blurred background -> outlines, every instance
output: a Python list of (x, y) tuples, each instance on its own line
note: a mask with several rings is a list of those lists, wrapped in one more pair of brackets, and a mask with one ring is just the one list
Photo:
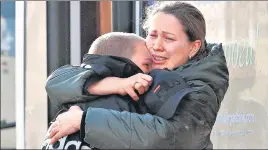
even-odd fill
[[(66, 64), (79, 65), (83, 56), (95, 38), (107, 32), (118, 31), (135, 33), (141, 36), (146, 36), (141, 27), (146, 7), (154, 3), (154, 1), (61, 1), (1, 1), (1, 148), (40, 148), (49, 123), (53, 116), (49, 112), (50, 108), (45, 90), (45, 83), (49, 74), (59, 67)], [(223, 43), (230, 74), (230, 87), (223, 102), (214, 127), (211, 134), (212, 141), (215, 149), (222, 148), (268, 148), (268, 118), (267, 114), (268, 106), (268, 1), (188, 1), (200, 9), (206, 19), (207, 27), (207, 42)]]

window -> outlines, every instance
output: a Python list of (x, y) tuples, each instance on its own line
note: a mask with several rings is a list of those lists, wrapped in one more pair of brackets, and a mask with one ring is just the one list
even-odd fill
[(2, 2), (1, 0), (1, 148), (15, 148), (16, 144), (15, 129), (15, 1)]
[(267, 127), (268, 129), (268, 91), (267, 93), (268, 85), (268, 42), (268, 34), (267, 30), (268, 24), (268, 2), (262, 1), (257, 2), (249, 1), (212, 1), (208, 3), (194, 3), (202, 12), (207, 22), (207, 41), (212, 42), (223, 43), (226, 58), (230, 74), (230, 85), (224, 99), (211, 135), (212, 141), (216, 149), (226, 148), (230, 149), (235, 148), (245, 149), (260, 148), (268, 148), (267, 140), (268, 136)]

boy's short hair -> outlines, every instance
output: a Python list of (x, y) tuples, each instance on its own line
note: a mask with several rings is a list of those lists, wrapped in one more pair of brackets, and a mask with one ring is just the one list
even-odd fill
[(97, 38), (92, 44), (89, 50), (88, 54), (110, 55), (128, 58), (132, 58), (131, 57), (134, 53), (138, 42), (145, 42), (143, 38), (133, 33), (115, 32), (109, 32), (111, 33), (107, 33)]

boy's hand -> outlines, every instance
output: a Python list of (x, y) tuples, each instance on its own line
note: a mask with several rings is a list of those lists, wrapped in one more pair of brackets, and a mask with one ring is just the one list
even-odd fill
[(118, 92), (120, 95), (124, 95), (128, 94), (132, 99), (136, 101), (139, 100), (139, 97), (135, 91), (135, 89), (138, 93), (140, 95), (146, 92), (149, 88), (152, 83), (153, 80), (151, 76), (146, 74), (139, 73), (137, 74), (132, 76), (128, 78), (126, 78), (119, 80), (118, 86)]

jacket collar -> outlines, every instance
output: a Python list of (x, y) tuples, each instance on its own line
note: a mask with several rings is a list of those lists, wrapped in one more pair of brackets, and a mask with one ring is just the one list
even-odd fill
[(138, 73), (142, 73), (143, 72), (135, 63), (130, 60), (126, 58), (114, 56), (108, 55), (87, 54), (85, 54), (83, 58), (83, 59), (82, 63), (89, 64), (89, 65), (94, 64), (98, 64), (103, 65), (111, 70), (114, 76), (120, 77), (125, 78), (123, 77), (128, 77)]

